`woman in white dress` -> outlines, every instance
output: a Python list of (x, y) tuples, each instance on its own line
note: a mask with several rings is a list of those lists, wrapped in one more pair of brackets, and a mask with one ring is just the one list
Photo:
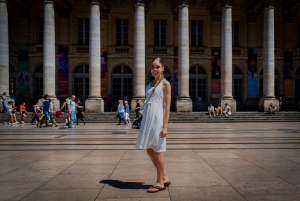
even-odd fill
[(166, 189), (166, 186), (170, 186), (170, 181), (165, 171), (165, 163), (163, 154), (166, 150), (167, 125), (168, 123), (170, 111), (171, 93), (171, 87), (169, 82), (163, 78), (164, 65), (162, 58), (157, 58), (152, 61), (151, 72), (155, 79), (147, 86), (146, 91), (146, 100), (143, 106), (143, 118), (136, 145), (136, 149), (146, 149), (148, 154), (157, 170), (157, 182), (151, 187), (146, 191), (150, 193), (155, 193)]

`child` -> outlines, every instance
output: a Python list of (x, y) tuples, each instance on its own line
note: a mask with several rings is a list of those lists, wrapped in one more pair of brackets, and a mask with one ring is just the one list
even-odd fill
[(26, 109), (25, 102), (22, 102), (22, 104), (20, 106), (21, 122), (21, 124), (24, 124), (25, 123), (24, 120), (26, 117), (26, 113), (27, 113)]
[(37, 124), (39, 121), (39, 114), (41, 113), (39, 104), (39, 100), (37, 100), (35, 105), (33, 105), (33, 112), (32, 117), (33, 117), (31, 121), (31, 124), (34, 124), (34, 121), (35, 119)]
[(129, 115), (126, 111), (124, 117), (124, 118), (126, 121), (126, 125), (131, 125), (130, 118), (129, 119)]

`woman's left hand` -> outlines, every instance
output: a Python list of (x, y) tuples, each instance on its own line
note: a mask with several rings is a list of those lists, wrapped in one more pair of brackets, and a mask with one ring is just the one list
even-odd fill
[(160, 133), (161, 138), (166, 138), (168, 133), (167, 130), (167, 128), (162, 128), (161, 132)]

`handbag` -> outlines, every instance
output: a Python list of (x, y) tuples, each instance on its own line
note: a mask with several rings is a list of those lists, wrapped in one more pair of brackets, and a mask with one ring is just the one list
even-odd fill
[(231, 111), (228, 111), (228, 115), (231, 115)]

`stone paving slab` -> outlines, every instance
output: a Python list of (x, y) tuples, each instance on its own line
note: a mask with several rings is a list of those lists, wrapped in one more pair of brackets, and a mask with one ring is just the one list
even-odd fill
[[(10, 127), (0, 125), (0, 201), (16, 200), (29, 201), (71, 201), (75, 200), (84, 201), (202, 201), (300, 201), (300, 146), (298, 139), (300, 139), (300, 125), (291, 123), (278, 124), (263, 123), (256, 125), (245, 123), (236, 123), (232, 125), (222, 124), (217, 126), (209, 124), (170, 124), (167, 150), (165, 154), (166, 170), (172, 182), (171, 186), (161, 192), (153, 194), (146, 193), (146, 189), (153, 185), (156, 179), (156, 171), (145, 150), (135, 150), (134, 144), (138, 130), (133, 130), (122, 126), (114, 128), (107, 124), (80, 126), (71, 131), (64, 128), (55, 128), (47, 130), (37, 129), (29, 125)], [(111, 134), (118, 132), (124, 132), (125, 129), (127, 134)], [(252, 131), (250, 133), (240, 131)]]

